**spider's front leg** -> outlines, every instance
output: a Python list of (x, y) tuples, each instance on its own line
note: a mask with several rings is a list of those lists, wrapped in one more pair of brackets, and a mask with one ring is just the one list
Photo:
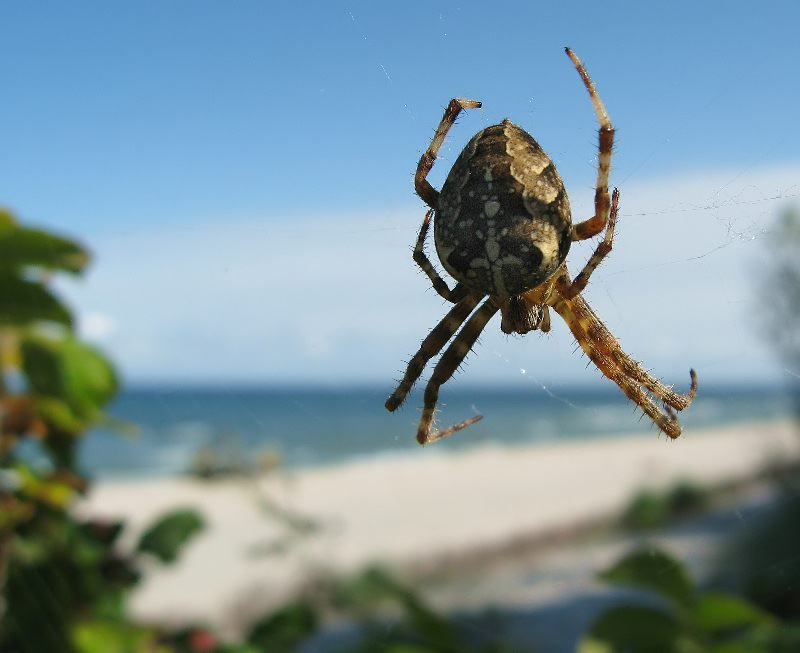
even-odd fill
[(453, 125), (462, 110), (482, 107), (481, 102), (473, 100), (459, 98), (455, 98), (450, 101), (438, 126), (430, 145), (420, 159), (415, 175), (415, 188), (417, 193), (430, 208), (437, 209), (439, 194), (426, 179), (435, 161), (439, 151), (449, 130)]
[(437, 272), (428, 258), (424, 251), (425, 242), (434, 210), (430, 209), (426, 214), (419, 232), (413, 253), (413, 259), (428, 277), (437, 293), (446, 300), (455, 303), (464, 298), (468, 293), (467, 289), (459, 283), (451, 290), (447, 284)]
[(470, 295), (465, 287), (458, 283), (452, 290), (438, 274), (424, 252), (424, 246), (431, 219), (434, 212), (432, 208), (426, 214), (417, 239), (413, 255), (414, 260), (429, 278), (438, 294), (455, 305), (427, 336), (416, 353), (408, 363), (404, 376), (395, 390), (385, 403), (385, 407), (391, 412), (397, 409), (403, 402), (431, 358), (438, 354), (478, 304), (481, 296)]
[(404, 376), (395, 390), (385, 403), (386, 409), (391, 412), (397, 409), (404, 401), (411, 389), (422, 373), (429, 360), (437, 355), (467, 318), (476, 306), (480, 298), (473, 296), (467, 296), (455, 305), (422, 342), (418, 351), (408, 363)]
[(422, 445), (441, 439), (482, 419), (480, 415), (471, 418), (442, 430), (435, 430), (433, 426), (436, 406), (440, 386), (450, 379), (471, 349), (488, 322), (499, 308), (490, 297), (481, 306), (470, 318), (444, 353), (435, 367), (424, 392), (424, 403), (422, 415), (418, 426), (417, 441)]
[(615, 130), (607, 111), (599, 95), (593, 82), (579, 58), (569, 47), (565, 50), (579, 74), (588, 92), (599, 123), (598, 166), (597, 178), (595, 188), (595, 211), (594, 216), (574, 226), (573, 233), (573, 241), (588, 239), (600, 233), (606, 224), (609, 214), (609, 179)]
[(581, 271), (574, 280), (570, 281), (566, 273), (558, 277), (555, 285), (558, 292), (563, 298), (569, 300), (580, 294), (585, 288), (593, 272), (612, 250), (616, 224), (618, 215), (619, 197), (619, 191), (615, 188), (613, 192), (606, 229), (603, 239), (597, 245), (594, 252)]

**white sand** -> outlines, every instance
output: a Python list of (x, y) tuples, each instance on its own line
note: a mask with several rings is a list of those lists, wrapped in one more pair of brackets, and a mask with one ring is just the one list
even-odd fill
[[(204, 620), (216, 625), (241, 625), (281, 599), (316, 570), (354, 571), (373, 561), (406, 563), (477, 548), (500, 546), (513, 538), (530, 537), (616, 514), (638, 488), (661, 488), (679, 479), (692, 479), (706, 485), (748, 477), (769, 463), (800, 457), (800, 439), (789, 421), (686, 433), (674, 443), (656, 435), (507, 448), (487, 447), (454, 454), (428, 447), (421, 455), (382, 459), (275, 475), (258, 481), (199, 482), (187, 478), (99, 484), (80, 508), (91, 515), (127, 518), (130, 541), (156, 517), (172, 507), (195, 506), (205, 515), (207, 530), (186, 548), (178, 564), (164, 568), (154, 565), (136, 592), (130, 607), (137, 617), (159, 621)], [(322, 531), (291, 543), (285, 553), (268, 552), (291, 532), (258, 504), (264, 497), (285, 509), (318, 522)]]

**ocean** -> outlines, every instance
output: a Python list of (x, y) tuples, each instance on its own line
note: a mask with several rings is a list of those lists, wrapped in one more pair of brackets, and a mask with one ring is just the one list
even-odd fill
[[(392, 415), (383, 408), (388, 388), (195, 388), (185, 387), (171, 388), (126, 388), (108, 408), (109, 414), (134, 426), (133, 432), (104, 428), (93, 429), (81, 442), (80, 465), (95, 480), (180, 475), (207, 464), (221, 468), (249, 469), (265, 461), (279, 462), (286, 469), (331, 464), (361, 458), (396, 455), (419, 455), (423, 450), (414, 439), (421, 400), (420, 391), (413, 392), (404, 406)], [(448, 425), (481, 412), (484, 420), (433, 446), (446, 451), (489, 444), (508, 445), (516, 443), (599, 438), (623, 434), (645, 437), (664, 438), (615, 387), (585, 390), (570, 386), (558, 389), (445, 388), (440, 403), (439, 424)], [(778, 419), (792, 416), (792, 403), (782, 390), (775, 388), (702, 388), (693, 405), (680, 416), (685, 437), (691, 437), (693, 430), (745, 422)]]

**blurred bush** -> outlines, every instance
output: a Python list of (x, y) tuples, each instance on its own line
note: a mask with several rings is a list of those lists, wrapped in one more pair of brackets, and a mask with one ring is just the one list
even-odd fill
[(638, 591), (634, 599), (614, 606), (599, 616), (581, 642), (578, 653), (787, 653), (800, 650), (800, 628), (781, 622), (779, 618), (744, 598), (731, 594), (714, 591), (703, 591), (696, 587), (684, 565), (664, 552), (655, 548), (644, 547), (633, 551), (598, 576), (603, 582)]
[(708, 508), (710, 501), (710, 492), (692, 481), (682, 480), (663, 492), (647, 489), (641, 490), (635, 494), (624, 511), (621, 520), (623, 527), (634, 530), (647, 530), (657, 528), (676, 520), (697, 514)]
[(72, 313), (51, 289), (50, 279), (57, 273), (81, 274), (90, 259), (84, 247), (70, 240), (41, 230), (21, 226), (10, 212), (0, 209), (0, 598), (0, 651), (35, 653), (139, 651), (172, 651), (159, 643), (161, 635), (151, 628), (127, 623), (124, 614), (125, 593), (139, 580), (138, 559), (147, 553), (165, 561), (174, 560), (180, 547), (202, 526), (196, 515), (186, 512), (163, 519), (142, 536), (138, 550), (123, 554), (117, 544), (123, 523), (78, 519), (70, 512), (73, 502), (86, 491), (89, 482), (78, 467), (78, 448), (82, 436), (96, 423), (113, 423), (103, 409), (118, 391), (119, 383), (112, 365), (100, 351), (76, 337)]

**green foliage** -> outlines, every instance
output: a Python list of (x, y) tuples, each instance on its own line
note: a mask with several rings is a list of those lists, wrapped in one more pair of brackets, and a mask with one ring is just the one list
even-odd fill
[[(72, 332), (72, 316), (68, 309), (48, 288), (52, 272), (79, 273), (88, 262), (88, 254), (81, 246), (67, 239), (41, 231), (20, 226), (9, 212), (0, 210), (0, 417), (0, 469), (6, 482), (0, 485), (0, 564), (5, 563), (2, 554), (9, 554), (16, 530), (36, 523), (40, 512), (50, 516), (52, 510), (65, 510), (76, 494), (85, 488), (86, 482), (75, 468), (76, 438), (104, 417), (103, 406), (116, 394), (117, 382), (113, 368), (101, 353), (79, 341)], [(17, 458), (18, 442), (24, 438), (33, 438), (50, 458), (50, 468), (34, 469)]]
[[(10, 212), (0, 209), (0, 328), (14, 327), (21, 328), (44, 322), (56, 323), (70, 328), (72, 322), (70, 311), (47, 289), (46, 278), (50, 272), (61, 271), (76, 274), (83, 270), (88, 261), (88, 253), (79, 244), (46, 232), (20, 226)], [(13, 334), (5, 333), (6, 338)]]
[(116, 621), (95, 620), (78, 623), (74, 631), (73, 639), (75, 650), (81, 653), (172, 653), (173, 648), (159, 642), (160, 635), (154, 628)]
[(661, 527), (673, 521), (701, 511), (709, 505), (709, 494), (707, 490), (689, 481), (679, 481), (666, 491), (662, 493), (647, 489), (639, 491), (633, 498), (623, 513), (622, 522), (625, 527), (636, 530), (647, 530)]
[(632, 552), (599, 576), (604, 582), (644, 591), (642, 600), (612, 607), (598, 618), (580, 644), (579, 653), (696, 653), (755, 653), (796, 649), (782, 647), (800, 644), (797, 634), (792, 628), (783, 625), (772, 615), (743, 598), (719, 592), (701, 591), (694, 586), (685, 567), (666, 553), (652, 549), (640, 549)]
[(668, 493), (668, 502), (672, 515), (678, 517), (696, 513), (708, 508), (710, 501), (710, 495), (708, 490), (688, 480), (684, 480), (678, 482), (671, 487)]
[(193, 509), (178, 509), (164, 515), (154, 524), (141, 535), (137, 547), (138, 552), (152, 555), (165, 563), (170, 563), (176, 560), (183, 546), (203, 529), (204, 523), (201, 517)]
[(93, 424), (103, 419), (102, 408), (118, 391), (118, 383), (115, 372), (105, 357), (93, 347), (80, 342), (70, 334), (58, 334), (26, 333), (21, 343), (22, 369), (28, 381), (29, 392), (34, 399), (37, 412), (53, 431), (77, 437)]
[(15, 274), (32, 268), (47, 271), (58, 271), (76, 274), (81, 272), (89, 262), (89, 256), (85, 249), (75, 242), (41, 230), (21, 226), (8, 210), (0, 209), (0, 274)]
[[(166, 653), (173, 650), (156, 630), (127, 623), (124, 613), (124, 599), (139, 577), (136, 555), (121, 554), (117, 543), (124, 524), (81, 521), (70, 512), (73, 501), (89, 484), (76, 467), (76, 451), (81, 436), (96, 423), (107, 420), (103, 410), (119, 389), (113, 365), (97, 349), (80, 341), (72, 331), (73, 319), (69, 309), (48, 289), (52, 272), (80, 273), (88, 262), (88, 253), (79, 245), (62, 237), (18, 225), (10, 212), (0, 210), (0, 583), (0, 610), (0, 652), (115, 653)], [(199, 518), (185, 510), (158, 523), (142, 539), (141, 549), (168, 561), (174, 560), (181, 546), (201, 527)], [(19, 442), (31, 438), (49, 458), (48, 466), (34, 467), (18, 456)]]
[(652, 490), (644, 489), (636, 493), (625, 510), (622, 517), (622, 523), (624, 527), (636, 530), (646, 530), (656, 528), (665, 524), (668, 520), (668, 508), (664, 496)]
[(291, 653), (297, 650), (300, 644), (317, 630), (319, 626), (319, 617), (309, 603), (297, 602), (287, 604), (277, 611), (262, 618), (251, 629), (246, 641), (248, 645), (252, 646), (261, 651), (270, 651), (276, 653)]
[[(361, 614), (364, 627), (364, 636), (356, 645), (341, 653), (369, 653), (376, 651), (395, 653), (503, 653), (510, 650), (503, 645), (498, 634), (491, 641), (484, 643), (476, 642), (464, 636), (454, 621), (430, 608), (417, 593), (397, 581), (380, 568), (371, 568), (349, 582), (339, 585), (334, 592), (335, 603), (350, 613)], [(377, 619), (380, 614), (392, 614), (394, 618)]]
[(609, 609), (595, 621), (589, 636), (580, 644), (579, 653), (601, 653), (649, 651), (667, 652), (677, 650), (676, 646), (680, 635), (680, 625), (673, 616), (666, 612), (654, 608), (638, 605), (627, 605)]
[[(88, 262), (88, 254), (81, 246), (67, 239), (42, 231), (19, 226), (9, 211), (0, 211), (0, 399), (3, 416), (0, 433), (0, 465), (14, 465), (15, 444), (19, 438), (34, 436), (49, 456), (54, 469), (74, 473), (75, 439), (104, 417), (103, 407), (116, 393), (118, 385), (113, 367), (98, 350), (79, 341), (72, 332), (73, 319), (69, 309), (50, 291), (49, 282), (53, 272), (80, 273)], [(8, 387), (19, 389), (16, 393), (9, 392)]]
[[(346, 580), (325, 582), (316, 586), (312, 596), (295, 600), (258, 620), (251, 628), (243, 643), (226, 645), (211, 649), (215, 653), (249, 653), (266, 651), (280, 653), (297, 651), (322, 629), (324, 615), (334, 612), (344, 616), (349, 620), (355, 618), (360, 626), (356, 641), (337, 649), (338, 653), (467, 653), (507, 653), (511, 651), (499, 641), (499, 635), (486, 634), (485, 638), (493, 641), (481, 643), (473, 641), (460, 630), (457, 623), (427, 606), (418, 593), (401, 583), (380, 568), (370, 568), (355, 577)], [(180, 652), (195, 649), (177, 647)], [(180, 641), (185, 643), (188, 637), (180, 636)]]
[[(367, 570), (346, 589), (344, 595), (353, 607), (360, 611), (382, 604), (393, 604), (401, 609), (403, 616), (402, 620), (392, 626), (390, 638), (399, 643), (416, 643), (425, 642), (430, 648), (419, 650), (459, 650), (459, 639), (452, 623), (448, 620), (430, 609), (417, 594), (400, 584), (380, 568), (373, 568)], [(369, 650), (378, 643), (373, 636), (359, 650)], [(386, 641), (387, 635), (382, 627), (379, 636), (380, 641)]]
[(40, 283), (9, 275), (0, 267), (0, 325), (7, 327), (21, 327), (39, 321), (47, 321), (57, 323), (67, 327), (72, 327), (72, 316), (66, 307)]
[(765, 612), (745, 600), (736, 596), (719, 592), (707, 592), (698, 598), (693, 608), (693, 617), (700, 631), (721, 633), (739, 628), (759, 625), (765, 622)]
[(683, 608), (688, 608), (694, 600), (694, 588), (686, 570), (680, 563), (666, 553), (653, 549), (640, 549), (629, 554), (610, 568), (600, 573), (599, 578), (607, 583), (632, 587), (652, 592)]
[(75, 623), (88, 611), (106, 618), (120, 619), (123, 593), (138, 580), (138, 573), (130, 562), (116, 554), (114, 544), (121, 529), (119, 525), (75, 521), (66, 510), (40, 510), (7, 542), (6, 577), (4, 596), (7, 603), (0, 631), (0, 650), (67, 651)]

